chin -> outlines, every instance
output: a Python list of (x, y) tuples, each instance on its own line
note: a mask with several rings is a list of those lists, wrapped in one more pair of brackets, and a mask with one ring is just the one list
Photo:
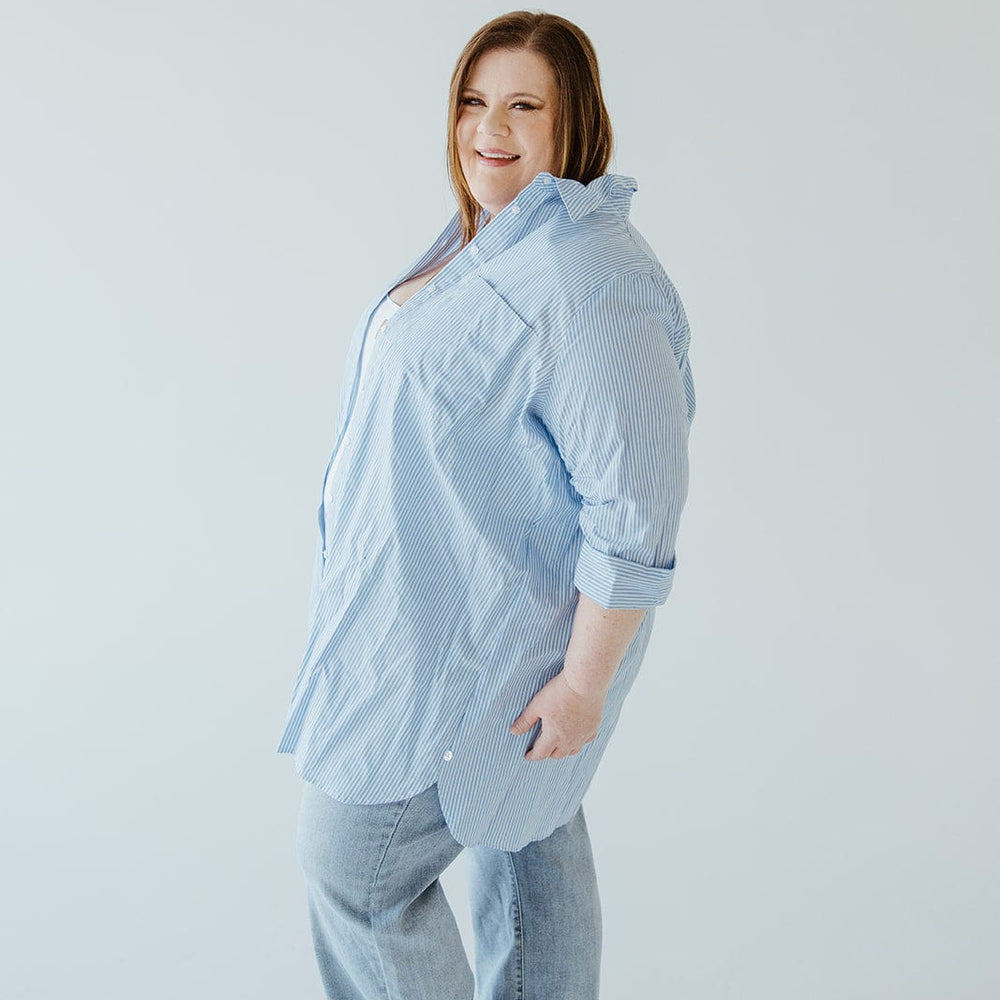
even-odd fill
[(523, 185), (507, 183), (493, 185), (483, 184), (469, 185), (473, 195), (479, 203), (484, 205), (493, 204), (501, 204), (505, 205), (515, 198), (519, 192), (523, 189)]

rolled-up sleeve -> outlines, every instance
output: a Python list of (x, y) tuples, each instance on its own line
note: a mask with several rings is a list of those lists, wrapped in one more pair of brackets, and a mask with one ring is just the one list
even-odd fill
[(670, 283), (651, 273), (631, 273), (615, 277), (601, 286), (582, 304), (568, 328), (537, 412), (555, 442), (580, 502), (579, 522), (582, 538), (574, 576), (576, 588), (605, 608), (646, 608), (664, 603), (671, 589), (676, 565), (675, 539), (688, 488), (688, 432), (694, 409), (694, 392), (687, 352), (689, 333), (683, 308)]

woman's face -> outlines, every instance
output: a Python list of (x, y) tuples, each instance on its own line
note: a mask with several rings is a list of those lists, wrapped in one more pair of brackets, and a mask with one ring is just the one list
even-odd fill
[[(460, 93), (456, 136), (460, 161), (466, 181), (474, 197), (493, 217), (542, 171), (554, 172), (556, 104), (557, 98), (554, 74), (544, 57), (529, 50), (492, 49), (481, 55), (470, 70), (465, 89)], [(488, 153), (509, 155), (491, 159)]]

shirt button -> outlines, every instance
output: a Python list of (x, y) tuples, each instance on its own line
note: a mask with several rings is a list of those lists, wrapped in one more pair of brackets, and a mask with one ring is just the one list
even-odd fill
[(428, 292), (433, 292), (435, 287), (434, 283), (430, 283), (426, 286)]
[(444, 760), (448, 761), (452, 759), (453, 755), (452, 751), (449, 749), (444, 752), (443, 757)]
[(511, 214), (515, 215), (519, 213), (521, 209), (519, 205), (513, 204), (511, 207)]
[(322, 555), (324, 559), (326, 559), (328, 554), (328, 550), (324, 548), (322, 551)]
[(469, 249), (470, 254), (474, 255), (478, 254), (480, 249), (478, 245), (474, 244), (470, 244)]

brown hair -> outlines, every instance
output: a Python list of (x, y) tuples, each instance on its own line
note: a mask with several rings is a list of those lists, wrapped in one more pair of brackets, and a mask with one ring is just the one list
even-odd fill
[(605, 173), (612, 153), (613, 137), (609, 115), (602, 94), (596, 53), (587, 35), (573, 23), (555, 14), (522, 10), (501, 15), (482, 26), (467, 43), (458, 57), (450, 82), (447, 124), (447, 163), (452, 187), (458, 202), (462, 232), (462, 247), (470, 242), (478, 230), (484, 212), (472, 194), (466, 182), (459, 157), (456, 130), (461, 96), (476, 60), (487, 51), (498, 48), (533, 51), (544, 57), (554, 73), (558, 97), (555, 130), (555, 176), (569, 178), (585, 184)]

